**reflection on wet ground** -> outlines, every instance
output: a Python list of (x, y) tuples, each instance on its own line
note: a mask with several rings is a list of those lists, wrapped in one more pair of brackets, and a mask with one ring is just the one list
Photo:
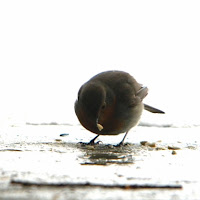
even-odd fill
[(98, 144), (94, 146), (81, 145), (81, 149), (86, 152), (85, 153), (83, 157), (84, 162), (80, 163), (83, 165), (99, 165), (118, 164), (133, 164), (135, 159), (132, 154), (133, 153), (130, 147), (127, 146), (129, 145), (126, 145), (122, 147), (116, 147), (112, 145), (100, 145)]

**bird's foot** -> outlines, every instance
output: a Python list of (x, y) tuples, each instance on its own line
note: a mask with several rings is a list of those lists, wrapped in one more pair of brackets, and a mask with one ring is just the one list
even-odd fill
[(113, 146), (116, 147), (122, 147), (129, 146), (131, 144), (129, 143), (120, 142), (119, 144)]
[(118, 144), (113, 146), (118, 147), (122, 147), (124, 145), (123, 141)]
[(127, 131), (122, 140), (119, 144), (115, 145), (115, 147), (120, 147), (124, 145), (124, 141), (128, 133), (128, 131)]
[(94, 142), (89, 141), (91, 142), (79, 142), (79, 144), (86, 146), (91, 145), (92, 146), (97, 145), (103, 142), (100, 141)]
[(89, 143), (86, 143), (80, 142), (80, 144), (85, 145), (95, 145), (100, 143), (102, 141), (99, 141), (95, 143), (95, 141), (99, 135), (96, 136), (96, 137), (92, 139)]

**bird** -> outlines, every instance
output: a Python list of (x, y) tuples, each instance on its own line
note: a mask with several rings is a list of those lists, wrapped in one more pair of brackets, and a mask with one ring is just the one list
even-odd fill
[(86, 129), (93, 133), (97, 134), (88, 144), (92, 145), (95, 144), (95, 140), (101, 135), (117, 135), (122, 133), (126, 133), (125, 134), (121, 142), (117, 146), (123, 145), (125, 139), (130, 129), (134, 127), (138, 124), (144, 109), (150, 112), (154, 113), (165, 114), (163, 111), (143, 103), (143, 99), (147, 96), (148, 92), (148, 88), (137, 82), (133, 76), (128, 73), (123, 71), (114, 70), (112, 71), (105, 71), (98, 74), (94, 76), (81, 86), (78, 92), (78, 96), (74, 106), (75, 112), (78, 119), (81, 125)]

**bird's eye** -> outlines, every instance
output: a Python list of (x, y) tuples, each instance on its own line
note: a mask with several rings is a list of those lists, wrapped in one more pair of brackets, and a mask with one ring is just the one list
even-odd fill
[(82, 88), (83, 87), (81, 87), (78, 92), (78, 102), (80, 100), (80, 96)]
[(77, 98), (78, 102), (80, 99), (80, 93), (78, 93)]
[(106, 103), (104, 102), (101, 108), (102, 110), (105, 109), (106, 105)]

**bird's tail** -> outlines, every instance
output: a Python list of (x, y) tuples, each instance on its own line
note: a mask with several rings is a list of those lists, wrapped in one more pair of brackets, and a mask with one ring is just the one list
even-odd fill
[(158, 109), (153, 107), (146, 104), (144, 104), (144, 109), (150, 112), (155, 113), (164, 114), (166, 113)]

